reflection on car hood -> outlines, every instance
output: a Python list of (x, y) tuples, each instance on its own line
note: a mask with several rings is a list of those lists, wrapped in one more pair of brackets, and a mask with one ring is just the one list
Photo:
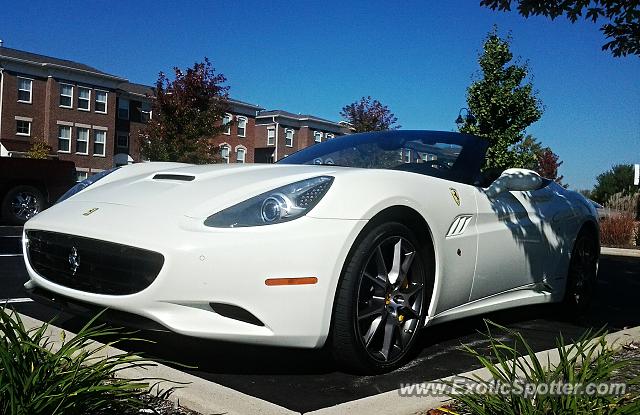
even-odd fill
[(336, 175), (339, 171), (348, 169), (329, 166), (299, 165), (276, 165), (266, 164), (244, 165), (209, 165), (203, 166), (181, 165), (169, 165), (163, 164), (156, 170), (147, 167), (140, 173), (126, 167), (112, 174), (104, 183), (94, 185), (68, 200), (75, 201), (110, 203), (148, 209), (152, 211), (165, 211), (197, 218), (206, 217), (219, 210), (259, 194), (292, 182), (323, 175)]

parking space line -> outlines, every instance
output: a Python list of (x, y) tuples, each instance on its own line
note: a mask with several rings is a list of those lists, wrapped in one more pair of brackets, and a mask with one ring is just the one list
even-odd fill
[(21, 253), (17, 254), (0, 254), (0, 257), (14, 257), (23, 256), (23, 254)]
[(22, 303), (33, 302), (33, 299), (29, 298), (14, 298), (10, 299), (0, 299), (0, 304), (5, 304)]

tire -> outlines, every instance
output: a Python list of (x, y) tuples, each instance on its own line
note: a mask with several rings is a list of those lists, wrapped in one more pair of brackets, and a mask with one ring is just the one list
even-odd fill
[(597, 274), (600, 248), (598, 239), (590, 232), (581, 229), (574, 243), (571, 255), (566, 288), (563, 302), (563, 306), (570, 315), (577, 318), (583, 317), (591, 302), (593, 297)]
[(29, 219), (44, 209), (45, 205), (45, 199), (43, 193), (35, 187), (26, 185), (20, 185), (9, 190), (3, 199), (1, 208), (3, 220), (11, 224), (18, 225), (22, 225)]
[(345, 265), (338, 288), (332, 318), (331, 347), (334, 358), (341, 366), (345, 366), (359, 373), (375, 374), (390, 371), (401, 366), (412, 354), (417, 338), (417, 332), (423, 326), (431, 290), (428, 281), (425, 248), (405, 225), (395, 222), (387, 222), (372, 228), (356, 243)]

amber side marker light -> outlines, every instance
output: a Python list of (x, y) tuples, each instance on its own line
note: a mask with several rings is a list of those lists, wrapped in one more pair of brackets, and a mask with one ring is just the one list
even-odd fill
[(265, 280), (265, 284), (268, 286), (293, 285), (301, 285), (316, 284), (318, 280), (316, 277), (303, 277), (299, 278), (271, 278)]

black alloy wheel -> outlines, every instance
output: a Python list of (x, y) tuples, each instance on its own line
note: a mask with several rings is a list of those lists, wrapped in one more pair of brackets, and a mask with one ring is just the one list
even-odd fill
[(423, 324), (430, 297), (427, 293), (427, 274), (424, 262), (425, 255), (417, 240), (406, 226), (393, 222), (380, 225), (370, 231), (359, 243), (345, 268), (337, 296), (334, 311), (332, 344), (335, 358), (359, 372), (378, 373), (392, 370), (402, 365), (414, 347), (418, 332)]

